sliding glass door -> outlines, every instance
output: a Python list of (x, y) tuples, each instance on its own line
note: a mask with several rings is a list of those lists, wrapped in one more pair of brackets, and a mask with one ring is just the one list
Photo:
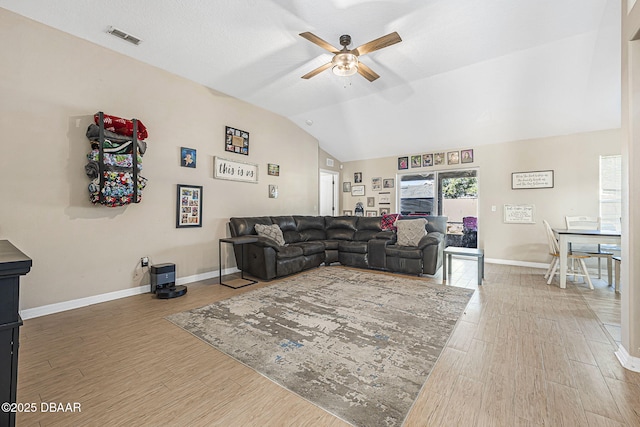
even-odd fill
[(477, 247), (478, 180), (477, 169), (467, 169), (463, 170), (441, 171), (399, 174), (398, 178), (399, 186), (398, 190), (399, 212), (403, 215), (443, 215), (448, 217), (447, 242), (448, 246), (471, 247)]

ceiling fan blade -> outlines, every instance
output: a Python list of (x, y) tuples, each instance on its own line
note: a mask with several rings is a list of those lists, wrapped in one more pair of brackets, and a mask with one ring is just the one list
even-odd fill
[(357, 55), (363, 55), (395, 44), (401, 42), (402, 40), (397, 32), (394, 32), (376, 39), (362, 45), (351, 51)]
[(304, 32), (299, 34), (300, 36), (330, 52), (334, 53), (334, 54), (339, 52), (339, 50), (327, 42), (315, 35), (309, 32)]
[(376, 73), (370, 68), (363, 63), (359, 61), (358, 68), (358, 73), (364, 77), (371, 82), (372, 82), (380, 77), (377, 73)]
[(308, 79), (316, 75), (329, 68), (332, 64), (333, 63), (329, 62), (317, 68), (302, 76), (303, 79)]

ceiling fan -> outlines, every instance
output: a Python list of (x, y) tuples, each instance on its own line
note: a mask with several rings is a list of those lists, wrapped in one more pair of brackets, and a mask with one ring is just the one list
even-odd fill
[(393, 45), (402, 41), (397, 32), (394, 32), (371, 41), (351, 50), (346, 47), (351, 44), (351, 35), (340, 35), (340, 44), (344, 48), (338, 49), (317, 36), (309, 32), (305, 32), (298, 34), (302, 37), (330, 52), (334, 54), (332, 61), (317, 68), (302, 76), (303, 79), (308, 79), (331, 67), (334, 74), (341, 76), (351, 76), (357, 72), (371, 82), (379, 78), (380, 76), (363, 63), (359, 61), (358, 57), (377, 50)]

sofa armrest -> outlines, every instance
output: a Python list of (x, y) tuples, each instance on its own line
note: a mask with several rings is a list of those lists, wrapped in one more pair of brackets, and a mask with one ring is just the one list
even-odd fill
[(274, 240), (263, 236), (256, 236), (258, 240), (257, 242), (253, 243), (255, 245), (259, 247), (264, 247), (262, 248), (268, 247), (272, 248), (276, 251), (280, 251), (281, 246), (277, 244)]
[(386, 231), (382, 231), (378, 232), (375, 236), (375, 239), (380, 239), (385, 240), (396, 241), (397, 237), (396, 232), (395, 232), (391, 230), (384, 230)]
[(444, 236), (442, 233), (438, 232), (431, 232), (420, 239), (418, 246), (421, 250), (428, 246), (433, 245), (438, 245), (444, 240)]

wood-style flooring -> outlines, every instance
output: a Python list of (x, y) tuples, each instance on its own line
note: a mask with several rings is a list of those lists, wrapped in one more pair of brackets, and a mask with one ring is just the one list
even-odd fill
[[(36, 413), (18, 413), (17, 426), (346, 426), (344, 422), (239, 363), (165, 320), (163, 316), (213, 302), (269, 284), (264, 283), (236, 290), (220, 286), (215, 280), (189, 285), (188, 295), (172, 300), (156, 300), (149, 293), (25, 321), (20, 333), (18, 401), (38, 404)], [(595, 279), (596, 291), (589, 291), (584, 284), (569, 284), (566, 290), (544, 283), (544, 270), (487, 264), (484, 285), (476, 292), (404, 423), (410, 426), (640, 426), (640, 374), (623, 369), (614, 355), (616, 326), (619, 332), (619, 297), (603, 282)], [(476, 288), (476, 260), (454, 259), (452, 285)], [(40, 412), (41, 402), (81, 403), (81, 412)], [(441, 281), (438, 277), (426, 281)]]

